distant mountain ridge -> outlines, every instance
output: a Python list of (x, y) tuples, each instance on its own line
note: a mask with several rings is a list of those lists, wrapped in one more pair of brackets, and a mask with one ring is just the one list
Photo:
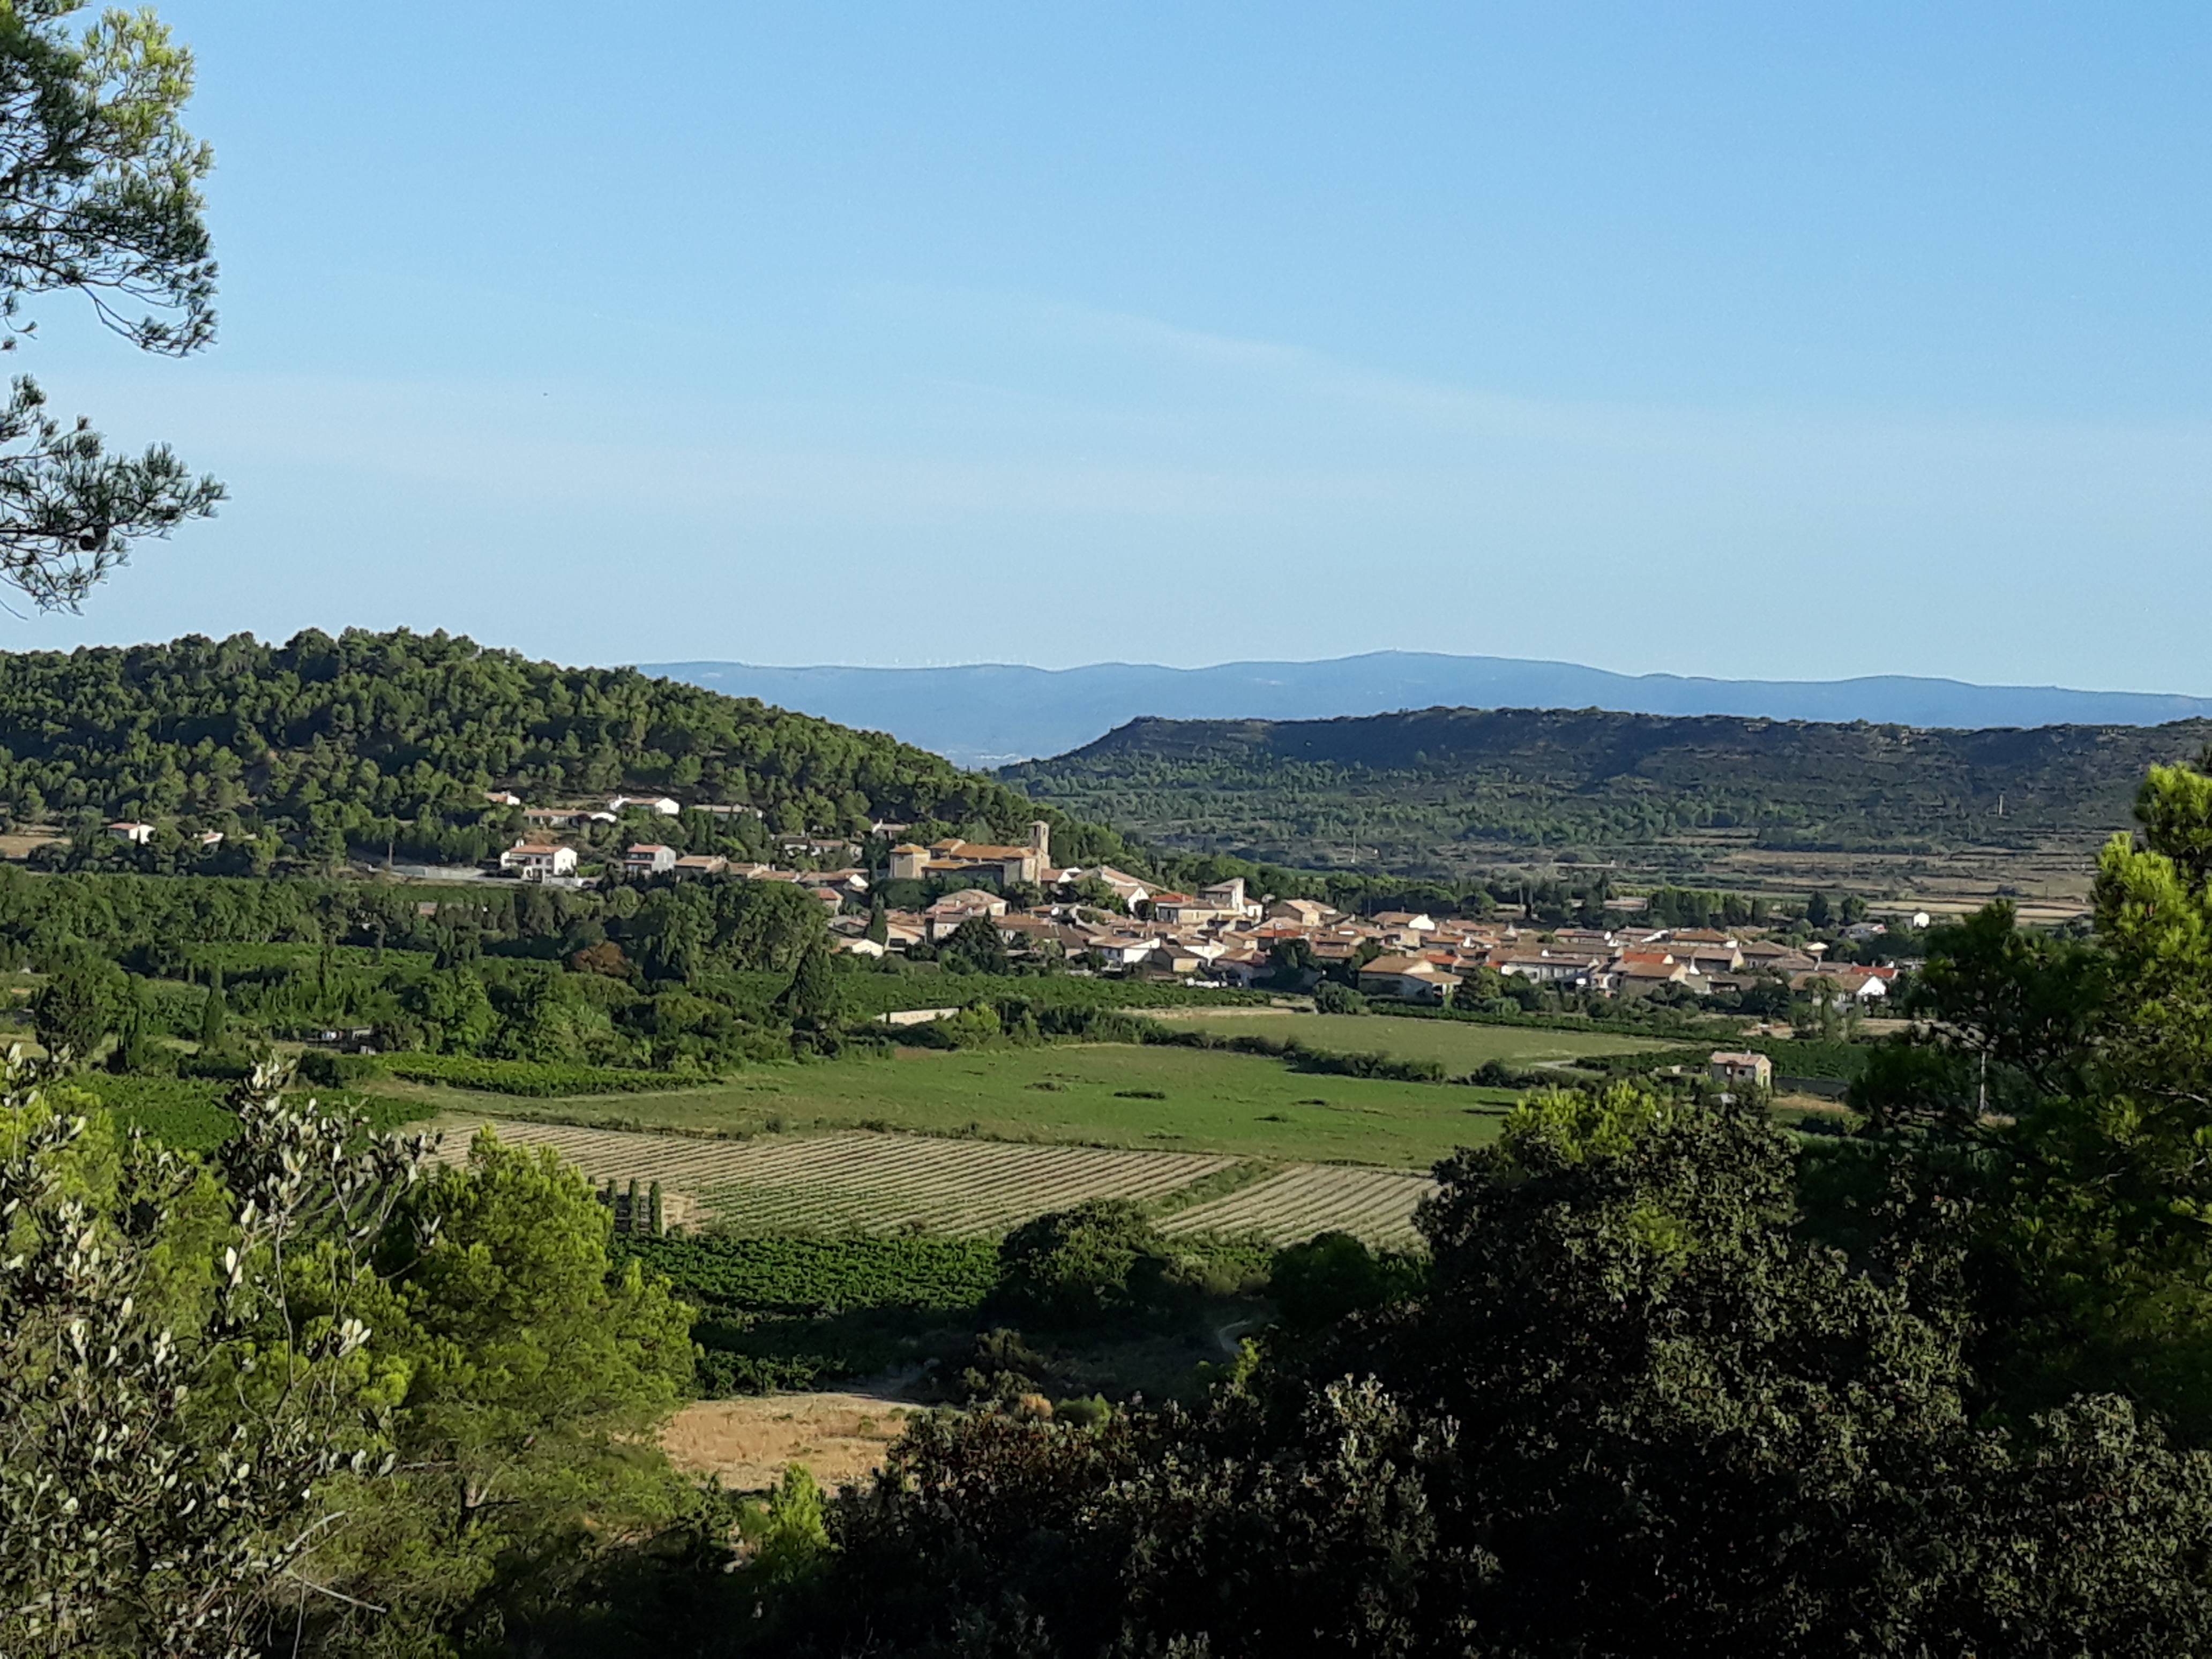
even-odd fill
[(1008, 664), (908, 668), (763, 665), (713, 660), (640, 665), (641, 670), (891, 735), (972, 767), (1064, 754), (1141, 716), (1182, 720), (1312, 720), (1437, 707), (1585, 709), (1665, 715), (1716, 715), (1960, 729), (2062, 725), (2147, 726), (2212, 715), (2212, 697), (1979, 684), (1931, 677), (1876, 676), (1829, 681), (1729, 680), (1665, 674), (1627, 675), (1561, 662), (1389, 651), (1313, 662), (1247, 661), (1192, 669), (1111, 663), (1054, 671)]

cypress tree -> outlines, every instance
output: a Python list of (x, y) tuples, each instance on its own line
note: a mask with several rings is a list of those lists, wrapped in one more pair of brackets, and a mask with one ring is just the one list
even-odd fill
[(220, 967), (211, 969), (209, 986), (203, 1004), (198, 1038), (203, 1053), (211, 1052), (221, 1047), (227, 1024), (227, 1006)]
[(792, 979), (778, 1000), (778, 1011), (796, 1024), (817, 1024), (833, 1017), (840, 1000), (840, 990), (827, 948), (819, 943), (811, 945), (802, 955)]

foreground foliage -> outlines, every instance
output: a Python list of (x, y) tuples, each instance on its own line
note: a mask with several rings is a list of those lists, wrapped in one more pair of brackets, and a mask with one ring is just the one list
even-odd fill
[(1977, 1425), (1962, 1407), (1967, 1378), (1938, 1262), (1899, 1258), (1887, 1285), (1792, 1236), (1790, 1147), (1749, 1112), (1674, 1105), (1626, 1091), (1555, 1097), (1522, 1114), (1504, 1144), (1456, 1160), (1425, 1223), (1435, 1260), (1422, 1296), (1283, 1351), (1205, 1410), (1074, 1429), (1000, 1415), (932, 1422), (912, 1434), (877, 1481), (833, 1508), (831, 1584), (802, 1623), (831, 1620), (817, 1651), (1587, 1654), (2031, 1651), (2160, 1652), (2212, 1632), (2212, 1460), (2171, 1450), (2117, 1398), (2085, 1399), (2008, 1429)]
[[(212, 151), (182, 129), (181, 112), (193, 89), (193, 60), (150, 12), (108, 11), (86, 26), (82, 0), (15, 0), (0, 13), (0, 154), (7, 158), (0, 220), (0, 349), (12, 349), (35, 328), (22, 313), (38, 295), (72, 289), (89, 299), (101, 322), (140, 349), (181, 357), (213, 341), (215, 269), (199, 185), (213, 165)], [(131, 541), (210, 514), (225, 492), (212, 478), (195, 478), (165, 446), (133, 456), (112, 453), (85, 419), (67, 424), (51, 415), (38, 384), (22, 375), (0, 403), (0, 578), (42, 609), (73, 609), (127, 555)]]
[(379, 1291), (363, 1254), (413, 1176), (423, 1143), (356, 1137), (340, 1120), (282, 1106), (267, 1074), (242, 1098), (222, 1171), (72, 1111), (69, 1095), (25, 1090), (20, 1067), (0, 1110), (0, 1209), (8, 1228), (0, 1274), (0, 1651), (91, 1654), (240, 1654), (270, 1602), (341, 1517), (327, 1497), (331, 1477), (384, 1473), (379, 1370), (361, 1313)]

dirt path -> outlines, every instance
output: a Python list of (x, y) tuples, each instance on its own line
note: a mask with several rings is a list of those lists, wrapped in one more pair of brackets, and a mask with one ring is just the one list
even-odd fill
[(677, 1467), (692, 1474), (719, 1474), (726, 1489), (757, 1492), (772, 1485), (792, 1462), (805, 1467), (826, 1489), (860, 1480), (879, 1465), (886, 1446), (898, 1437), (918, 1407), (862, 1395), (812, 1392), (696, 1401), (678, 1411), (662, 1436), (662, 1443)]

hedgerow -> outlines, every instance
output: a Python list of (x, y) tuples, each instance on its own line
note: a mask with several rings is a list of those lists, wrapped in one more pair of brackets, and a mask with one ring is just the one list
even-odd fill
[(527, 1097), (554, 1097), (608, 1093), (648, 1092), (699, 1086), (718, 1080), (705, 1075), (530, 1061), (482, 1059), (465, 1055), (404, 1053), (380, 1057), (381, 1069), (392, 1076), (419, 1081)]
[[(238, 1118), (227, 1104), (231, 1085), (217, 1080), (88, 1073), (69, 1079), (67, 1086), (82, 1090), (108, 1111), (120, 1128), (136, 1129), (179, 1151), (212, 1152), (238, 1132)], [(296, 1096), (311, 1096), (334, 1114), (362, 1119), (368, 1129), (385, 1133), (434, 1115), (435, 1109), (422, 1103), (346, 1091), (300, 1089), (289, 1092)]]

